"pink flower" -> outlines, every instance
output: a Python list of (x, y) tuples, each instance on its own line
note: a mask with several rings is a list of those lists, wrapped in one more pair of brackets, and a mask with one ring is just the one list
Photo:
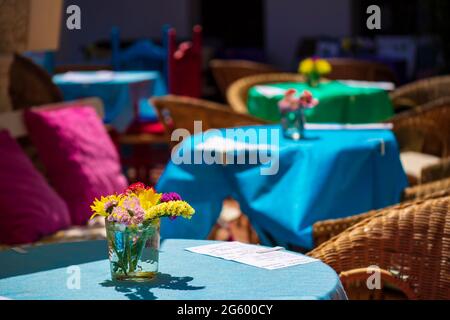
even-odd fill
[(284, 97), (283, 99), (279, 101), (278, 105), (281, 112), (283, 112), (294, 111), (298, 109), (298, 99), (294, 95), (298, 92), (294, 89), (288, 89), (285, 93)]
[(119, 206), (114, 208), (112, 214), (108, 219), (112, 216), (113, 217), (112, 220), (122, 224), (129, 225), (132, 223), (131, 218), (128, 211), (123, 207)]
[(136, 224), (137, 225), (143, 222), (145, 213), (143, 208), (141, 206), (138, 198), (136, 197), (129, 197), (125, 199), (123, 203), (123, 207), (127, 212), (130, 217), (130, 220), (132, 224)]
[(316, 106), (319, 102), (318, 99), (314, 98), (311, 92), (305, 89), (299, 99), (299, 103), (301, 107), (306, 108), (312, 108)]

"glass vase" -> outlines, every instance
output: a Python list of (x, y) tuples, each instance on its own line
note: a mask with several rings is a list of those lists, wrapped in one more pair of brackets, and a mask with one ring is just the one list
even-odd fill
[(158, 271), (159, 250), (160, 238), (160, 224), (159, 220), (148, 221), (137, 226), (129, 226), (115, 222), (106, 221), (106, 228), (108, 247), (110, 266), (112, 279), (118, 281), (128, 281), (143, 282), (151, 280), (155, 277)]
[(307, 82), (309, 87), (314, 88), (318, 86), (320, 81), (320, 77), (319, 73), (315, 72), (311, 72), (307, 77)]
[(303, 108), (299, 108), (298, 110), (286, 112), (282, 114), (282, 119), (281, 119), (283, 130), (283, 134), (286, 138), (294, 140), (299, 140), (304, 138), (304, 127), (306, 122)]

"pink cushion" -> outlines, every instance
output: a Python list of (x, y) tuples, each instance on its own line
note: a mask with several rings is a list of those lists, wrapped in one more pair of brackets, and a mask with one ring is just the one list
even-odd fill
[(84, 225), (91, 215), (90, 204), (96, 198), (110, 194), (122, 192), (128, 183), (122, 173), (118, 153), (95, 109), (88, 106), (70, 106), (54, 109), (35, 109), (25, 112), (25, 121), (32, 139), (38, 150), (39, 155), (46, 168), (49, 179), (51, 183), (66, 202), (70, 212), (73, 225)]
[(48, 184), (43, 177), (35, 168), (16, 141), (5, 131), (0, 131), (0, 243), (9, 245), (35, 242), (42, 237), (66, 228), (70, 225), (70, 216), (66, 204)]

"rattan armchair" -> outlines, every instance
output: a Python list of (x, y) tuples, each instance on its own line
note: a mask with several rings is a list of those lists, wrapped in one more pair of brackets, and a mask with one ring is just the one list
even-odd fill
[(223, 60), (215, 59), (211, 60), (209, 64), (214, 78), (223, 96), (225, 96), (227, 90), (230, 85), (235, 81), (244, 77), (259, 74), (270, 73), (277, 72), (274, 68), (268, 65), (256, 62), (244, 60)]
[(439, 98), (450, 96), (450, 76), (437, 76), (416, 81), (402, 86), (390, 93), (390, 97), (396, 109), (400, 109), (413, 108), (422, 105)]
[(450, 196), (450, 178), (406, 188), (403, 192), (402, 197), (403, 202), (389, 207), (343, 218), (325, 220), (317, 222), (313, 225), (313, 237), (315, 246), (318, 246), (335, 236), (338, 235), (350, 227), (361, 221), (374, 216), (381, 212), (387, 212), (390, 210), (395, 210), (413, 205), (418, 201), (440, 198), (441, 197)]
[(182, 96), (168, 95), (163, 97), (153, 98), (152, 101), (158, 112), (159, 118), (166, 130), (166, 138), (170, 142), (170, 138), (172, 131), (179, 128), (188, 130), (191, 134), (194, 133), (194, 121), (201, 121), (202, 131), (214, 128), (224, 128), (251, 125), (265, 124), (266, 122), (248, 115), (239, 114), (231, 110), (228, 106), (204, 100)]
[(329, 79), (338, 80), (353, 80), (376, 81), (384, 81), (396, 83), (397, 81), (395, 74), (388, 66), (380, 63), (369, 61), (345, 58), (330, 58), (326, 60), (330, 63), (332, 70), (327, 76)]
[(442, 159), (439, 163), (438, 163), (434, 165), (428, 166), (423, 169), (422, 168), (421, 177), (421, 182), (424, 183), (435, 181), (446, 178), (450, 178), (450, 157)]
[(400, 148), (404, 151), (413, 151), (431, 154), (441, 157), (450, 157), (450, 97), (445, 97), (430, 102), (421, 106), (408, 111), (400, 113), (387, 121), (393, 123), (393, 129), (399, 142)]
[[(331, 266), (340, 276), (342, 282), (350, 299), (355, 298), (373, 299), (378, 298), (385, 298), (389, 289), (394, 288), (402, 293), (407, 299), (450, 299), (450, 196), (420, 201), (406, 205), (380, 211), (371, 217), (363, 220), (311, 251), (307, 254), (319, 259)], [(371, 274), (370, 266), (377, 266), (380, 270), (382, 290), (371, 290), (367, 288), (366, 282)]]
[(13, 109), (25, 109), (34, 106), (60, 102), (63, 101), (63, 95), (57, 86), (53, 83), (50, 75), (44, 69), (37, 65), (31, 60), (15, 53), (13, 62), (10, 68), (10, 78), (9, 93)]
[(304, 82), (305, 80), (304, 76), (298, 74), (292, 73), (269, 73), (259, 75), (249, 76), (236, 81), (228, 88), (227, 93), (227, 100), (230, 105), (236, 112), (245, 114), (248, 113), (247, 102), (248, 92), (252, 86), (259, 85), (276, 83), (289, 82)]

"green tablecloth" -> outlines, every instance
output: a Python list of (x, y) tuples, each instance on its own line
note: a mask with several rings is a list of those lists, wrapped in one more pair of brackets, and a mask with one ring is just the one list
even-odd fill
[(264, 85), (264, 87), (269, 87), (275, 89), (270, 93), (263, 93), (260, 86), (253, 87), (249, 90), (248, 99), (248, 109), (250, 114), (263, 119), (271, 121), (279, 121), (281, 116), (278, 107), (278, 101), (282, 99), (283, 95), (280, 89), (285, 90), (292, 88), (296, 89), (299, 93), (305, 90), (310, 90), (316, 98), (320, 100), (319, 104), (313, 109), (306, 110), (307, 122), (328, 123), (370, 123), (379, 122), (389, 119), (393, 114), (393, 107), (386, 91), (379, 88), (356, 86), (352, 86), (336, 81), (329, 81), (331, 82), (321, 83), (317, 88), (311, 88), (305, 83), (281, 83)]

